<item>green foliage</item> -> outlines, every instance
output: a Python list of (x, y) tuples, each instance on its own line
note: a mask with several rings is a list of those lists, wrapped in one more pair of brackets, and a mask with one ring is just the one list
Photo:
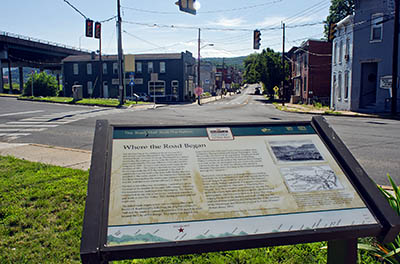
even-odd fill
[[(34, 96), (56, 96), (57, 94), (57, 82), (56, 77), (50, 75), (45, 72), (41, 72), (41, 73), (33, 75), (33, 92)], [(32, 77), (31, 75), (26, 83), (25, 82), (23, 93), (24, 96), (32, 96)]]
[(332, 23), (336, 23), (343, 19), (347, 16), (353, 14), (355, 8), (354, 1), (355, 0), (331, 0), (331, 5), (329, 10), (329, 14), (324, 22), (325, 23), (324, 28), (324, 32), (325, 38), (327, 38), (329, 33), (329, 24)]
[[(400, 235), (398, 235), (393, 243), (388, 243), (384, 244), (374, 241), (369, 244), (364, 244), (362, 243), (358, 245), (358, 249), (364, 250), (370, 253), (381, 260), (385, 261), (385, 263), (396, 264), (400, 264)], [(393, 189), (393, 194), (385, 190), (379, 185), (378, 188), (398, 215), (400, 215), (400, 190), (391, 177), (388, 175), (389, 180)]]
[[(244, 61), (244, 67), (245, 69), (243, 77), (246, 83), (255, 83), (262, 82), (264, 90), (266, 90), (267, 94), (274, 95), (273, 86), (281, 86), (282, 76), (282, 61), (281, 54), (273, 51), (273, 50), (268, 48), (263, 50), (260, 54), (252, 54), (247, 57)], [(289, 64), (285, 61), (285, 72), (286, 80), (289, 76)]]
[(20, 160), (10, 157), (0, 157), (0, 263), (80, 263), (79, 249), (87, 182), (88, 172), (52, 166)]

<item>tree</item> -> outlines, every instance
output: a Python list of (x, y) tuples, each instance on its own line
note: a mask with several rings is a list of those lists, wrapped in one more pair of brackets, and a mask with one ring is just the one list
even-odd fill
[(331, 5), (329, 10), (329, 14), (324, 22), (325, 23), (324, 28), (324, 33), (326, 38), (328, 37), (329, 31), (329, 24), (332, 23), (336, 23), (343, 19), (347, 16), (353, 14), (355, 9), (354, 0), (331, 0)]
[(244, 65), (244, 71), (243, 76), (244, 82), (249, 83), (256, 83), (260, 81), (260, 76), (259, 72), (256, 71), (256, 61), (258, 57), (258, 54), (252, 54), (245, 58), (243, 63)]
[[(33, 95), (36, 96), (53, 96), (57, 95), (57, 81), (55, 77), (46, 73), (47, 72), (41, 72), (41, 73), (33, 75)], [(31, 75), (26, 83), (25, 82), (24, 88), (23, 95), (28, 96), (32, 96), (32, 77)]]
[[(269, 94), (274, 94), (273, 87), (277, 86), (281, 86), (282, 76), (282, 62), (281, 53), (276, 52), (273, 50), (268, 48), (263, 50), (260, 54), (252, 54), (247, 57), (244, 61), (244, 67), (245, 69), (243, 77), (245, 82), (249, 83), (253, 83), (262, 82), (264, 89)], [(286, 80), (289, 76), (289, 66), (287, 62), (285, 62), (285, 66)]]

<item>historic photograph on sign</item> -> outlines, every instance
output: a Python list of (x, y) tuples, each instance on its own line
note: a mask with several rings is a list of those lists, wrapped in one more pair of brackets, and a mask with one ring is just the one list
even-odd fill
[(280, 170), (284, 178), (288, 188), (290, 192), (299, 192), (322, 191), (342, 189), (343, 187), (334, 171), (327, 165), (323, 165), (321, 166), (303, 166), (289, 167), (281, 168)]
[(306, 162), (317, 162), (324, 161), (324, 159), (320, 152), (315, 145), (311, 140), (292, 140), (288, 141), (270, 141), (268, 142), (270, 146), (277, 163)]

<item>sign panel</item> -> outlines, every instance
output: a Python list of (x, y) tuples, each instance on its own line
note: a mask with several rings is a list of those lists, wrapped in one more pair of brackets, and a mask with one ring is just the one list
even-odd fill
[(235, 249), (246, 247), (256, 247), (340, 239), (351, 239), (364, 236), (379, 236), (381, 240), (389, 242), (396, 237), (400, 229), (400, 221), (381, 194), (324, 119), (319, 117), (310, 122), (295, 122), (174, 126), (153, 126), (109, 125), (107, 121), (97, 121), (82, 235), (81, 252), (82, 262), (88, 263), (127, 258), (136, 258)]
[(135, 72), (135, 59), (134, 55), (130, 54), (126, 54), (128, 55), (124, 55), (124, 71), (127, 72)]
[(164, 129), (115, 129), (113, 139), (110, 201), (108, 217), (107, 246), (112, 246), (143, 243), (154, 243), (271, 233), (278, 232), (373, 224), (377, 222), (311, 126), (285, 126), (279, 127), (258, 126), (254, 127), (232, 127)]
[(391, 89), (392, 85), (392, 76), (382, 76), (380, 79), (380, 88), (385, 89)]

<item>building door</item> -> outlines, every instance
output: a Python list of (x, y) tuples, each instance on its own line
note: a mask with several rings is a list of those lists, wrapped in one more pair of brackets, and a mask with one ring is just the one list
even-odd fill
[(108, 88), (108, 83), (109, 82), (105, 81), (103, 83), (103, 96), (104, 98), (108, 98), (109, 97)]
[(362, 108), (375, 105), (376, 101), (377, 85), (377, 63), (375, 62), (373, 63), (362, 63), (361, 68), (361, 80), (360, 103), (360, 108)]

